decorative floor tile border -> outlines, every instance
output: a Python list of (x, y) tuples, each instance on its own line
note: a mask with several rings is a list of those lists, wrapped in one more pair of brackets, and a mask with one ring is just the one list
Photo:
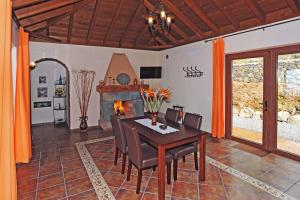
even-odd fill
[(89, 152), (85, 146), (87, 144), (88, 144), (114, 139), (114, 136), (110, 136), (112, 137), (108, 137), (91, 140), (83, 142), (80, 142), (75, 144), (79, 153), (80, 156), (88, 175), (97, 195), (98, 199), (116, 200), (105, 180), (101, 174), (98, 168), (94, 162)]
[[(101, 138), (77, 143), (75, 144), (79, 153), (79, 154), (87, 172), (91, 182), (99, 199), (104, 199), (115, 200), (115, 198), (102, 175), (93, 160), (85, 145), (108, 140), (114, 139), (114, 135), (109, 137)], [(234, 176), (272, 195), (280, 199), (285, 200), (297, 200), (297, 199), (285, 193), (270, 185), (252, 177), (242, 172), (235, 169), (207, 156), (206, 155), (206, 159), (208, 163)]]

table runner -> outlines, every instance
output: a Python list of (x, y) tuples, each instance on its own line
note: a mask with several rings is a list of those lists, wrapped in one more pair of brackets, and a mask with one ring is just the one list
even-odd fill
[(164, 125), (162, 123), (156, 122), (158, 123), (154, 126), (150, 124), (152, 123), (150, 119), (146, 118), (144, 119), (135, 120), (135, 122), (136, 122), (149, 128), (153, 130), (162, 134), (167, 134), (178, 131), (178, 129), (173, 128), (169, 126), (168, 125), (166, 129), (163, 129), (165, 130), (159, 128), (160, 125)]

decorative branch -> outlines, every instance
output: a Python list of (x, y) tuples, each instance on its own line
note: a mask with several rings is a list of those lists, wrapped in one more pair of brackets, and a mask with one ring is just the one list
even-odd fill
[(74, 87), (78, 101), (79, 107), (80, 107), (81, 117), (86, 117), (89, 102), (90, 98), (95, 75), (95, 71), (81, 70), (79, 71), (72, 71), (73, 76), (74, 80)]

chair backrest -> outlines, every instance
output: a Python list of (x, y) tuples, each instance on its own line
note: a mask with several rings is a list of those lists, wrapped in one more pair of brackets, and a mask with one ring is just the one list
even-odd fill
[(168, 108), (165, 115), (165, 119), (170, 121), (177, 122), (178, 122), (179, 118), (179, 111), (178, 111), (174, 109)]
[(115, 135), (115, 139), (116, 145), (121, 152), (122, 150), (122, 153), (126, 153), (126, 149), (127, 145), (124, 130), (122, 124), (121, 119), (114, 115), (111, 116), (111, 121), (114, 137)]
[(186, 127), (187, 126), (200, 130), (202, 122), (202, 116), (198, 114), (194, 114), (186, 112), (184, 118), (183, 123)]
[(127, 143), (128, 145), (128, 156), (132, 163), (138, 167), (139, 168), (143, 167), (142, 166), (142, 152), (140, 143), (140, 139), (139, 135), (134, 127), (131, 127), (129, 124), (125, 123), (123, 125)]

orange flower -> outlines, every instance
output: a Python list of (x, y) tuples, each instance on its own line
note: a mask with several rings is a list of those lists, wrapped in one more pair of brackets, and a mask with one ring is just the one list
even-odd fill
[(150, 97), (154, 97), (155, 93), (155, 91), (151, 88), (150, 88), (145, 91), (149, 98)]
[(166, 99), (169, 99), (171, 97), (171, 93), (169, 89), (160, 88), (159, 90), (159, 94)]

